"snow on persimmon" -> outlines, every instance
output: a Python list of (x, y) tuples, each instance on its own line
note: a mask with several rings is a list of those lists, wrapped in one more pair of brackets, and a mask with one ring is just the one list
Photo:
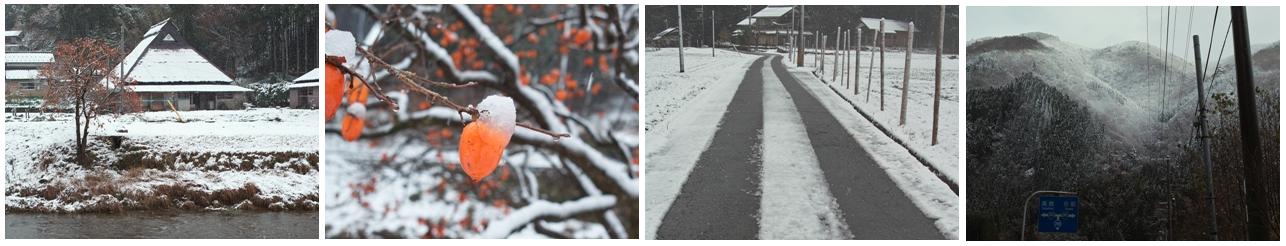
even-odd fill
[(460, 159), (462, 167), (471, 180), (476, 183), (490, 174), (495, 170), (504, 150), (513, 134), (516, 123), (515, 109), (512, 99), (504, 96), (493, 95), (486, 98), (478, 104), (479, 118), (466, 125), (460, 138)]

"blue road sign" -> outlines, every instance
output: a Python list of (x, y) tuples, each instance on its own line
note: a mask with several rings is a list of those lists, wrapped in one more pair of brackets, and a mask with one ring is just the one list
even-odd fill
[(1078, 212), (1079, 202), (1077, 197), (1071, 196), (1043, 196), (1038, 198), (1040, 203), (1038, 213), (1038, 232), (1045, 232), (1076, 233), (1078, 225)]

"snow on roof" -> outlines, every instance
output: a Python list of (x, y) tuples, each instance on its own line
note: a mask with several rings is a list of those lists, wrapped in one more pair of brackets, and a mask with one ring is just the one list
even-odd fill
[(48, 63), (53, 62), (54, 58), (53, 53), (33, 52), (28, 53), (5, 53), (5, 63)]
[(190, 84), (188, 85), (136, 85), (132, 87), (135, 92), (249, 92), (253, 90), (234, 85), (202, 84)]
[(159, 32), (163, 27), (166, 24), (168, 24), (169, 18), (165, 19), (160, 22), (151, 26), (148, 31), (144, 34), (144, 37), (152, 36)]
[(294, 83), (309, 82), (315, 82), (319, 81), (320, 77), (319, 70), (320, 72), (320, 68), (316, 68), (300, 76), (293, 80)]
[(5, 80), (29, 80), (38, 78), (39, 71), (37, 70), (5, 70)]
[(20, 36), (22, 32), (21, 30), (8, 30), (4, 31), (4, 36), (9, 37), (13, 37)]
[(317, 88), (319, 85), (319, 81), (318, 83), (316, 80), (309, 82), (297, 82), (292, 84), (287, 87), (289, 88)]
[(158, 35), (169, 23), (169, 18), (152, 26), (137, 45), (125, 58), (121, 63), (115, 66), (116, 74), (130, 77), (139, 83), (211, 82), (218, 82), (229, 83), (233, 80), (225, 74), (193, 49), (188, 47), (170, 49), (154, 48), (150, 47)]
[(231, 82), (232, 79), (216, 68), (194, 50), (186, 49), (151, 49), (142, 57), (133, 63), (133, 68), (126, 75), (140, 83), (202, 82)]
[(880, 21), (884, 19), (885, 27), (885, 33), (889, 33), (904, 32), (910, 29), (910, 25), (906, 22), (896, 20), (875, 18), (868, 18), (862, 17), (861, 21), (864, 26), (871, 30), (878, 30), (880, 26)]
[(793, 6), (768, 6), (751, 16), (755, 18), (776, 17), (780, 17), (790, 12), (793, 8)]
[(677, 27), (672, 27), (664, 30), (655, 35), (652, 40), (658, 40), (667, 35), (677, 30)]

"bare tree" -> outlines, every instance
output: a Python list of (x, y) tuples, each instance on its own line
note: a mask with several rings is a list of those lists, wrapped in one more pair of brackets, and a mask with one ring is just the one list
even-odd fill
[(131, 89), (132, 80), (115, 75), (114, 64), (120, 52), (103, 41), (90, 38), (80, 38), (69, 42), (58, 42), (54, 52), (55, 61), (45, 65), (39, 70), (38, 79), (48, 82), (49, 88), (44, 107), (56, 111), (69, 111), (73, 112), (76, 137), (77, 162), (82, 165), (89, 165), (86, 150), (89, 134), (90, 126), (96, 124), (95, 119), (103, 113), (116, 113), (135, 112), (141, 108), (138, 96)]

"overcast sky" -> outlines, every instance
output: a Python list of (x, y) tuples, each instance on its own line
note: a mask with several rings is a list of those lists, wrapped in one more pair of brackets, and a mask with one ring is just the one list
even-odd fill
[[(966, 40), (974, 40), (979, 38), (1015, 35), (1028, 32), (1043, 32), (1058, 36), (1061, 40), (1092, 48), (1100, 48), (1132, 40), (1149, 42), (1158, 47), (1163, 47), (1158, 40), (1162, 37), (1164, 17), (1168, 8), (1174, 16), (1174, 28), (1172, 49), (1184, 49), (1191, 40), (1191, 35), (1201, 35), (1202, 47), (1207, 47), (1214, 15), (1215, 7), (1041, 7), (1001, 7), (979, 6), (966, 8), (967, 27)], [(1279, 42), (1279, 7), (1248, 7), (1247, 11), (1251, 45)], [(1215, 28), (1215, 43), (1221, 42), (1231, 14), (1229, 7), (1220, 7), (1218, 11), (1219, 24)], [(1191, 34), (1189, 34), (1189, 19), (1191, 19)], [(1228, 50), (1233, 45), (1229, 39)]]

